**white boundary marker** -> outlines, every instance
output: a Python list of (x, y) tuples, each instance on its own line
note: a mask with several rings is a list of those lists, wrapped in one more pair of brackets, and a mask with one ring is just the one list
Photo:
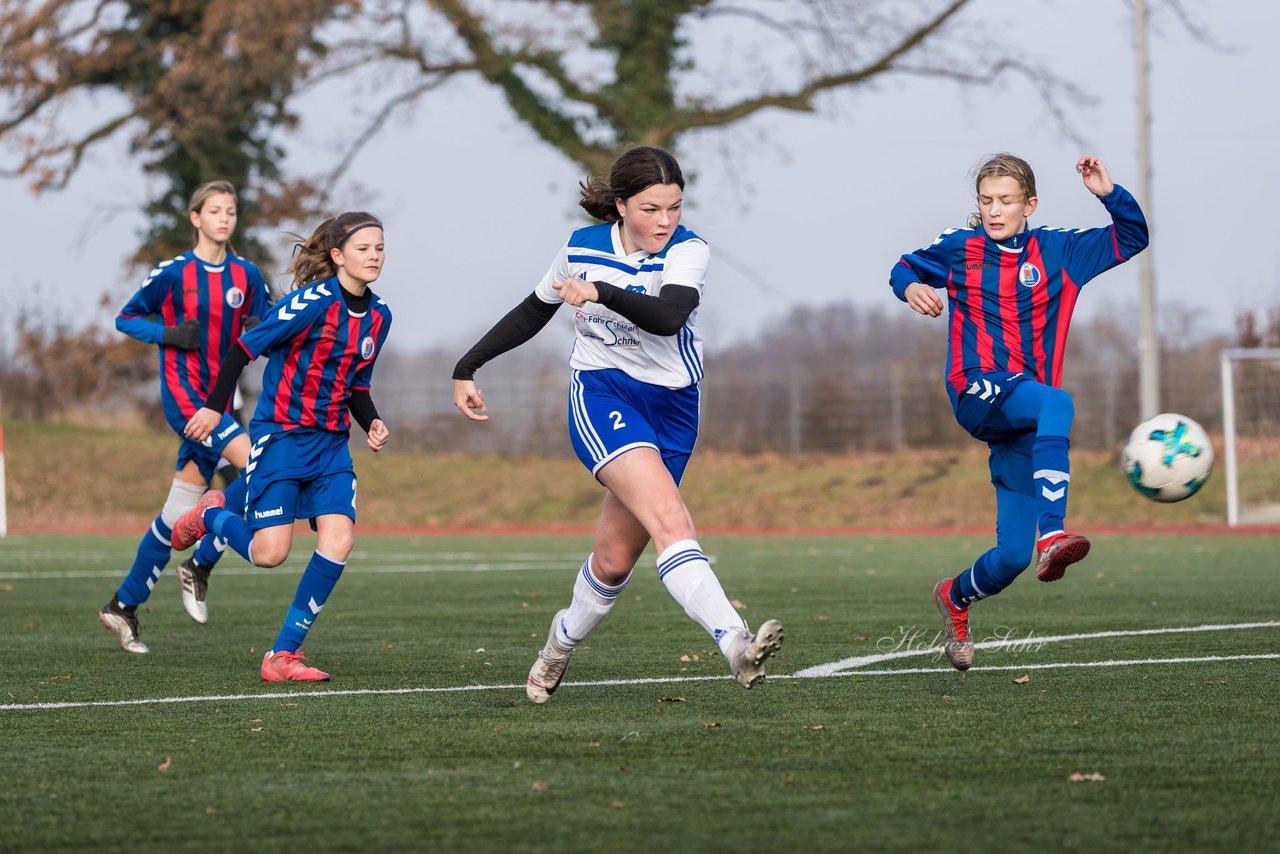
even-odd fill
[[(524, 683), (515, 684), (385, 689), (359, 689), (171, 697), (0, 705), (0, 711), (28, 711), (101, 707), (115, 707), (203, 702), (227, 702), (281, 699), (409, 695), (522, 690)], [(936, 656), (941, 654), (941, 647), (928, 647), (851, 658), (802, 670), (794, 674), (769, 676), (771, 681), (852, 676), (882, 676), (939, 673), (955, 673), (950, 667), (871, 670), (852, 669), (886, 661), (916, 656)], [(1280, 653), (1237, 655), (1039, 663), (974, 667), (968, 673), (1098, 667), (1141, 666), (1263, 660), (1280, 660)], [(1136, 630), (1124, 630), (1042, 637), (1033, 639), (987, 641), (974, 645), (978, 648), (993, 649), (1008, 646), (1027, 647), (1029, 643), (1044, 644), (1087, 639), (1238, 630), (1278, 627), (1274, 621)], [(729, 678), (726, 673), (713, 675), (566, 682), (564, 686), (589, 687), (670, 684), (723, 680)]]

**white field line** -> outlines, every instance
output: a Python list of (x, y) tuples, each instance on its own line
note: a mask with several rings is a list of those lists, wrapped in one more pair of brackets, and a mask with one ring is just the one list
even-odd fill
[[(1033, 635), (1022, 638), (994, 640), (975, 643), (975, 649), (996, 649), (1013, 646), (1022, 649), (1038, 649), (1039, 645), (1077, 640), (1119, 637), (1130, 637), (1277, 627), (1277, 622), (1273, 620), (1263, 622), (1131, 630), (1117, 630), (1088, 633), (1038, 637)], [(919, 646), (871, 655), (859, 656), (804, 669), (793, 675), (799, 678), (805, 678), (841, 675), (852, 669), (859, 669), (888, 661), (919, 656), (939, 656), (943, 654), (942, 646)]]
[[(137, 699), (19, 704), (0, 704), (0, 711), (25, 711), (101, 707), (115, 707), (202, 702), (229, 702), (249, 700), (408, 695), (495, 691), (518, 691), (525, 686), (517, 684), (381, 689), (324, 690), (224, 695), (162, 697)], [(971, 668), (969, 673), (1060, 669), (1090, 667), (1141, 666), (1263, 660), (1280, 660), (1280, 653), (1212, 656), (1004, 665)], [(902, 651), (841, 661), (803, 670), (791, 675), (776, 675), (769, 677), (771, 681), (850, 676), (876, 676), (936, 673), (941, 674), (955, 673), (950, 667), (877, 670), (849, 670), (850, 662), (866, 659), (874, 662), (911, 656), (937, 655), (939, 648)], [(1274, 621), (1268, 622), (1125, 631), (1113, 631), (1039, 638), (1037, 642), (1047, 643), (1085, 639), (1277, 627)], [(726, 674), (713, 675), (565, 682), (565, 686), (592, 687), (670, 684), (723, 680)], [(1023, 641), (994, 641), (976, 645), (985, 648), (1027, 644)]]
[[(83, 561), (98, 563), (117, 563), (122, 555), (128, 555), (132, 560), (133, 548), (108, 551), (104, 550), (6, 550), (2, 546), (4, 540), (0, 540), (0, 559), (7, 561), (55, 561), (60, 563)], [(414, 551), (375, 552), (356, 549), (349, 556), (349, 560), (391, 562), (407, 561), (419, 562), (425, 559), (437, 561), (455, 561), (492, 560), (494, 554), (469, 551), (437, 551), (426, 548)], [(502, 557), (517, 561), (550, 561), (581, 564), (587, 551), (570, 553), (512, 552), (502, 551)], [(230, 554), (227, 560), (239, 560)]]
[[(394, 565), (347, 565), (342, 574), (405, 574), (520, 571), (537, 570), (576, 572), (580, 568), (581, 559), (576, 564), (568, 562), (518, 562)], [(56, 570), (29, 572), (0, 572), (0, 580), (39, 580), (81, 578), (123, 578), (127, 571), (118, 567), (113, 569), (93, 570)], [(297, 574), (305, 567), (305, 562), (289, 563), (273, 568), (260, 568), (244, 565), (215, 568), (214, 573), (218, 576), (249, 576)]]

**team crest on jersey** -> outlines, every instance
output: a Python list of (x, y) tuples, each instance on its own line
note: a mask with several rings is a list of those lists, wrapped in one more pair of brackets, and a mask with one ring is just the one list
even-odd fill
[(226, 293), (225, 298), (227, 305), (233, 309), (238, 308), (244, 303), (245, 297), (244, 291), (236, 287), (232, 287)]
[(1025, 262), (1021, 267), (1019, 273), (1019, 281), (1022, 285), (1030, 288), (1039, 284), (1042, 279), (1042, 274), (1039, 268), (1029, 262)]
[(370, 336), (366, 336), (361, 342), (360, 348), (361, 358), (367, 360), (373, 355), (375, 344), (374, 339)]

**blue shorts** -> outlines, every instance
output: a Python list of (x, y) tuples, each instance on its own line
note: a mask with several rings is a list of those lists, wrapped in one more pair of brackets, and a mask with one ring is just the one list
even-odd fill
[(621, 370), (574, 371), (570, 382), (568, 424), (573, 448), (581, 462), (595, 475), (614, 458), (637, 447), (650, 447), (658, 451), (678, 486), (696, 442), (699, 417), (699, 390), (695, 384), (678, 390), (637, 381)]
[(251, 450), (249, 463), (246, 469), (246, 520), (252, 530), (290, 524), (301, 517), (313, 521), (317, 516), (333, 514), (345, 515), (355, 521), (356, 479), (349, 447), (349, 433), (309, 428), (297, 428), (289, 431), (266, 433), (257, 437)]
[(1028, 432), (1025, 426), (1014, 427), (1001, 408), (1016, 383), (1035, 379), (1020, 372), (997, 371), (993, 372), (974, 372), (966, 373), (968, 387), (958, 395), (955, 405), (955, 416), (958, 423), (975, 438), (990, 443), (1008, 442), (1017, 439)]
[(1031, 452), (1037, 435), (1033, 431), (1024, 433), (1016, 439), (1004, 442), (990, 442), (989, 464), (992, 484), (1031, 498), (1035, 498), (1035, 490)]
[(194, 461), (197, 465), (201, 475), (207, 483), (212, 479), (223, 451), (228, 444), (237, 437), (245, 434), (243, 427), (229, 414), (224, 413), (221, 420), (214, 431), (202, 442), (196, 442), (182, 435), (182, 431), (178, 430), (181, 441), (175, 471), (181, 470), (190, 461)]

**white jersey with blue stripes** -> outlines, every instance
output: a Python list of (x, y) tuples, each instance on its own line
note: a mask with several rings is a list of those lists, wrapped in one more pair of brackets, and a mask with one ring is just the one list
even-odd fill
[[(567, 278), (606, 282), (620, 288), (656, 296), (665, 284), (696, 288), (702, 294), (709, 257), (708, 244), (683, 226), (679, 225), (664, 249), (655, 255), (643, 251), (626, 254), (621, 241), (620, 224), (601, 223), (574, 231), (535, 290), (539, 298), (550, 304), (564, 301), (552, 285)], [(569, 363), (574, 370), (620, 369), (638, 381), (670, 388), (682, 388), (698, 383), (703, 376), (703, 353), (694, 310), (676, 336), (660, 336), (645, 332), (624, 317), (592, 301), (575, 310), (575, 342)]]

